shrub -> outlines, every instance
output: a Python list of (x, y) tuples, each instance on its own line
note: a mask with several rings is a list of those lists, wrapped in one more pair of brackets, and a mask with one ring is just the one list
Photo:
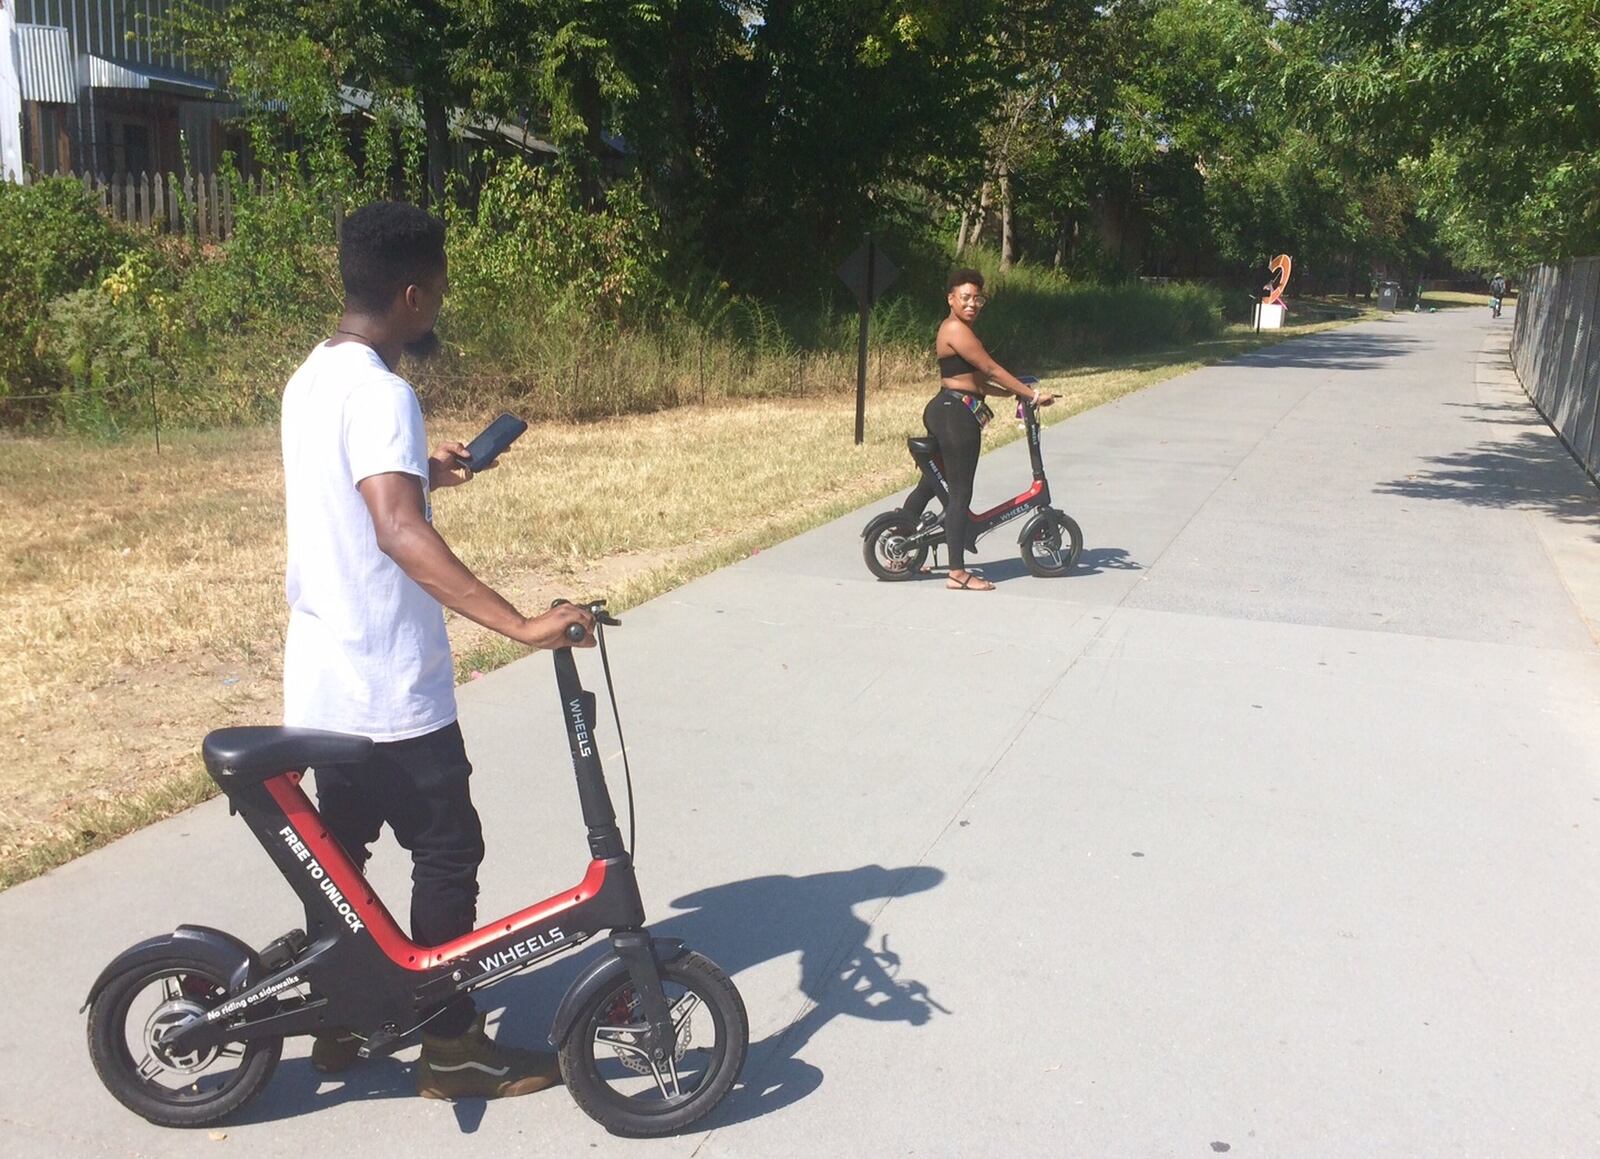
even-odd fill
[(113, 435), (129, 425), (143, 426), (156, 419), (157, 394), (170, 394), (183, 326), (179, 319), (179, 304), (172, 290), (177, 275), (161, 259), (163, 251), (153, 246), (129, 251), (115, 269), (94, 285), (56, 298), (47, 309), (50, 323), (47, 349), (65, 384), (60, 396), (59, 415), (70, 429), (102, 436)]
[(593, 212), (580, 208), (570, 179), (555, 171), (537, 169), (519, 160), (503, 161), (484, 184), (475, 208), (454, 209), (449, 216), (450, 293), (444, 326), (452, 342), (470, 356), (521, 350), (541, 343), (538, 331), (546, 327), (579, 328), (623, 321), (649, 310), (659, 293), (659, 223), (643, 201), (637, 183), (624, 181), (610, 188), (605, 207)]
[(1223, 296), (1215, 288), (1192, 283), (1150, 284), (1129, 281), (1111, 285), (1074, 281), (1050, 269), (1020, 266), (999, 274), (992, 254), (979, 254), (974, 264), (985, 269), (988, 288), (993, 300), (978, 326), (987, 346), (1008, 368), (1041, 368), (1087, 357), (1169, 348), (1221, 332)]
[(97, 202), (79, 183), (67, 178), (49, 178), (25, 186), (0, 181), (0, 398), (52, 392), (60, 383), (46, 353), (48, 307), (52, 299), (95, 284), (102, 272), (140, 244), (132, 232), (119, 228), (99, 212)]
[(311, 347), (327, 334), (339, 312), (341, 298), (332, 208), (297, 181), (280, 179), (257, 191), (236, 185), (235, 232), (227, 242), (199, 250), (179, 245), (169, 268), (177, 275), (170, 307), (176, 321), (160, 347), (171, 373), (160, 385), (161, 420), (198, 425), (259, 421), (275, 417), (282, 385)]
[[(781, 302), (738, 295), (707, 269), (676, 270), (669, 290), (659, 224), (632, 182), (617, 183), (598, 212), (581, 207), (566, 176), (513, 161), (499, 164), (474, 203), (449, 210), (450, 294), (441, 323), (447, 357), (408, 369), (428, 406), (481, 411), (512, 405), (527, 415), (579, 419), (723, 398), (811, 394), (852, 388), (856, 364), (857, 315), (841, 285), (809, 285)], [(226, 243), (201, 247), (184, 238), (155, 238), (111, 224), (71, 180), (0, 189), (0, 359), (6, 397), (33, 387), (56, 396), (43, 412), (82, 432), (108, 434), (150, 424), (212, 425), (273, 419), (285, 379), (336, 318), (341, 301), (331, 206), (302, 181), (281, 178), (261, 191), (235, 189), (235, 235)], [(977, 254), (995, 300), (979, 327), (986, 345), (1011, 370), (1041, 372), (1102, 355), (1175, 346), (1220, 329), (1219, 296), (1203, 286), (1081, 283), (1050, 270), (1021, 266), (1000, 275), (993, 254)], [(872, 312), (873, 374), (933, 379), (932, 339), (944, 310), (943, 262), (912, 251), (901, 279)]]
[(332, 210), (295, 181), (280, 181), (254, 192), (246, 182), (236, 186), (234, 235), (225, 243), (200, 255), (182, 287), (183, 311), (196, 335), (211, 339), (258, 326), (275, 335), (320, 330), (338, 313), (341, 298)]

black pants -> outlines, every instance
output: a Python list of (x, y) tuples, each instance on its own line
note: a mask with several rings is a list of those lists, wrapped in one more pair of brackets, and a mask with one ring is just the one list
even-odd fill
[[(981, 428), (959, 392), (943, 389), (924, 407), (923, 420), (927, 431), (938, 442), (949, 494), (945, 517), (945, 529), (950, 568), (963, 570), (969, 514), (976, 469), (981, 447)], [(901, 510), (911, 521), (917, 519), (935, 494), (934, 486), (925, 477), (908, 496)]]
[[(432, 733), (403, 741), (375, 744), (370, 759), (360, 764), (334, 765), (316, 769), (317, 806), (329, 830), (358, 868), (363, 868), (383, 824), (389, 824), (401, 846), (411, 852), (413, 887), (410, 916), (412, 940), (424, 946), (436, 946), (469, 932), (476, 926), (477, 870), (485, 854), (480, 821), (470, 797), (469, 782), (471, 770), (458, 724), (453, 723)], [(429, 1032), (453, 1037), (467, 1031), (476, 1013), (472, 999), (462, 995), (428, 1023)]]

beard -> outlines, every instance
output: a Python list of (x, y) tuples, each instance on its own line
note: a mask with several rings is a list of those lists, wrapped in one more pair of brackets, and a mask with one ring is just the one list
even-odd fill
[(436, 331), (430, 328), (426, 333), (411, 341), (404, 344), (403, 349), (407, 356), (420, 362), (426, 362), (436, 357), (441, 352), (441, 343)]

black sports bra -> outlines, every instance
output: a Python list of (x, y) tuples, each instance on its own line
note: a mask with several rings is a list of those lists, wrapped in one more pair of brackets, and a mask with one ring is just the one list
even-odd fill
[(959, 375), (980, 373), (979, 369), (959, 354), (954, 353), (938, 357), (938, 366), (941, 379)]

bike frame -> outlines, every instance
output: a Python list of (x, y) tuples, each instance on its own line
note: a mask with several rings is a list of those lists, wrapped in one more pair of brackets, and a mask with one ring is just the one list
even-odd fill
[(554, 651), (555, 671), (592, 859), (579, 884), (437, 947), (418, 945), (403, 933), (369, 883), (328, 830), (300, 784), (304, 769), (253, 778), (209, 769), (247, 825), (305, 905), (304, 945), (292, 945), (293, 961), (268, 972), (222, 1004), (170, 1036), (171, 1051), (182, 1054), (231, 1042), (347, 1028), (366, 1039), (362, 1054), (381, 1053), (421, 1027), (442, 1002), (501, 980), (611, 930), (613, 947), (634, 980), (653, 1038), (671, 1042), (671, 1023), (649, 939), (643, 932), (643, 908), (629, 851), (624, 847), (594, 739), (595, 696), (582, 688), (570, 647)]
[[(969, 512), (968, 532), (966, 550), (973, 551), (982, 536), (1032, 511), (1051, 506), (1051, 497), (1042, 459), (1040, 436), (1041, 427), (1036, 406), (1024, 399), (1018, 399), (1023, 412), (1032, 473), (1032, 485), (1025, 491), (982, 513)], [(934, 487), (935, 495), (947, 510), (950, 501), (942, 459), (932, 439), (908, 439), (911, 453), (925, 479)], [(944, 542), (944, 518), (942, 513), (930, 525), (920, 527), (904, 541), (906, 550), (914, 550), (923, 546), (936, 546)]]

